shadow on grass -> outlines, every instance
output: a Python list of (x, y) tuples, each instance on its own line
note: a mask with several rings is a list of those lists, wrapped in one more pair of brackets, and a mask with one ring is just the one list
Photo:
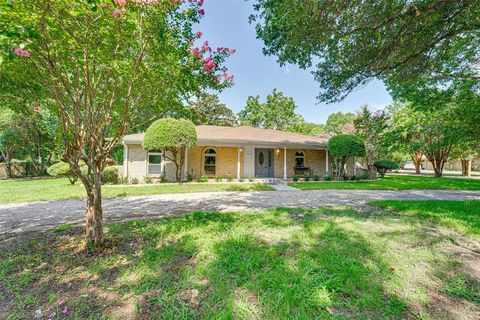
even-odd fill
[[(374, 212), (361, 213), (347, 206), (314, 210), (281, 208), (247, 213), (227, 213), (197, 212), (187, 215), (152, 221), (132, 221), (108, 226), (108, 246), (103, 252), (90, 254), (81, 251), (78, 244), (81, 238), (82, 230), (69, 228), (28, 240), (21, 240), (0, 252), (0, 300), (8, 302), (0, 307), (0, 318), (31, 318), (38, 309), (46, 316), (55, 313), (57, 318), (101, 319), (105, 318), (126, 319), (230, 319), (234, 318), (255, 319), (288, 319), (335, 318), (402, 319), (411, 315), (412, 302), (392, 292), (402, 292), (402, 286), (392, 290), (392, 284), (400, 280), (394, 262), (386, 260), (387, 245), (390, 241), (404, 248), (414, 246), (415, 251), (423, 248), (434, 256), (439, 242), (433, 231), (424, 232), (418, 228), (419, 221), (411, 219), (392, 219), (397, 215)], [(478, 296), (471, 290), (474, 279), (454, 279), (444, 285), (446, 294), (477, 303)], [(433, 273), (447, 273), (450, 266), (442, 255), (433, 267)], [(385, 243), (385, 248), (372, 242), (369, 236)], [(419, 260), (427, 265), (431, 262)]]

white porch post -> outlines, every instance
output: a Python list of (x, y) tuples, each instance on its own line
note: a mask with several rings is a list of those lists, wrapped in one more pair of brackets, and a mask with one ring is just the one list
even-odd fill
[(184, 163), (184, 176), (185, 180), (189, 181), (188, 180), (188, 147), (185, 148)]
[(326, 175), (329, 174), (329, 158), (328, 149), (325, 149), (326, 153), (326, 162), (325, 173)]
[(284, 149), (284, 155), (283, 172), (283, 179), (287, 179), (287, 150), (285, 146)]
[(126, 177), (128, 176), (128, 147), (124, 142), (124, 151), (123, 168), (123, 176)]
[(241, 150), (240, 146), (237, 146), (237, 177), (238, 181), (240, 179), (241, 163)]

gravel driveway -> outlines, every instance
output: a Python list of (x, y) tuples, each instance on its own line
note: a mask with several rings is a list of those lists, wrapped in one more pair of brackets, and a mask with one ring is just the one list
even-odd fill
[[(397, 191), (375, 190), (311, 190), (307, 191), (293, 190), (286, 190), (282, 191), (248, 192), (215, 192), (128, 197), (108, 199), (104, 200), (104, 218), (106, 222), (138, 218), (162, 217), (189, 212), (196, 210), (215, 211), (255, 210), (276, 207), (316, 207), (340, 205), (364, 206), (370, 200), (437, 200), (463, 200), (480, 199), (480, 191), (428, 190), (411, 190)], [(84, 207), (86, 203), (82, 200), (73, 199), (57, 201), (16, 204), (0, 205), (0, 237), (6, 237), (13, 236), (26, 231), (43, 231), (64, 223), (79, 224), (84, 223)]]

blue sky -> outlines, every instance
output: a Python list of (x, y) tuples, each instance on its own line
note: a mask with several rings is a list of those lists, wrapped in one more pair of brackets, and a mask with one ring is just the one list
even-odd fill
[(236, 112), (243, 108), (249, 95), (260, 95), (262, 101), (275, 88), (294, 98), (299, 107), (297, 110), (307, 121), (323, 123), (330, 113), (339, 111), (346, 112), (358, 110), (361, 105), (368, 104), (373, 110), (383, 107), (391, 102), (391, 98), (381, 81), (375, 81), (363, 88), (359, 89), (352, 93), (341, 103), (331, 104), (318, 104), (316, 97), (320, 90), (318, 85), (309, 71), (300, 69), (295, 66), (280, 67), (274, 56), (264, 56), (262, 52), (263, 43), (256, 38), (254, 26), (249, 24), (248, 17), (253, 12), (252, 1), (236, 0), (206, 0), (204, 4), (205, 14), (197, 30), (204, 32), (202, 40), (208, 40), (211, 47), (215, 48), (219, 46), (236, 48), (237, 52), (229, 58), (226, 65), (234, 76), (235, 85), (219, 94), (220, 100)]

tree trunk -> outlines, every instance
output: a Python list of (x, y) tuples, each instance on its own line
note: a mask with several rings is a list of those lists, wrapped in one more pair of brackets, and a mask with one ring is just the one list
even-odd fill
[(462, 176), (471, 177), (471, 172), (472, 160), (463, 160), (462, 158), (461, 162), (462, 168)]
[(443, 171), (443, 167), (445, 162), (443, 160), (439, 159), (434, 159), (434, 160), (430, 162), (432, 163), (434, 171), (434, 177), (442, 177)]
[(411, 157), (415, 167), (415, 172), (416, 174), (420, 174), (421, 173), (420, 168), (421, 168), (422, 154), (422, 153), (418, 151)]
[(102, 223), (103, 217), (102, 203), (101, 192), (101, 170), (95, 173), (94, 181), (93, 185), (88, 186), (84, 182), (87, 193), (86, 221), (86, 233), (85, 235), (87, 246), (100, 247), (103, 243), (103, 227)]

